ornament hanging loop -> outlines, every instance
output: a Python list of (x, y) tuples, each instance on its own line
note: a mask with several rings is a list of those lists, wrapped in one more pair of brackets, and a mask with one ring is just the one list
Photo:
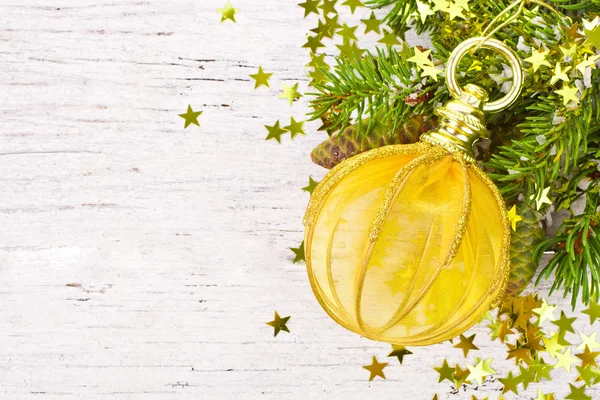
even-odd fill
[(507, 94), (502, 98), (493, 102), (488, 103), (483, 106), (483, 111), (496, 112), (502, 110), (510, 106), (520, 95), (523, 85), (523, 72), (520, 60), (510, 48), (500, 41), (493, 39), (486, 39), (483, 37), (474, 37), (463, 42), (455, 48), (448, 60), (446, 71), (446, 81), (449, 91), (453, 98), (458, 99), (462, 96), (462, 90), (457, 82), (456, 77), (458, 65), (464, 55), (476, 47), (480, 47), (492, 50), (501, 54), (507, 59), (513, 75), (513, 83)]

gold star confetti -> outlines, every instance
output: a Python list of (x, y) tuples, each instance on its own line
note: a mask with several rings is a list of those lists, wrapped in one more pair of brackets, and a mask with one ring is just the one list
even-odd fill
[(558, 333), (560, 335), (558, 336), (563, 335), (567, 332), (570, 332), (575, 333), (575, 332), (572, 326), (573, 323), (576, 319), (576, 317), (568, 318), (564, 312), (565, 311), (561, 311), (560, 317), (559, 320), (553, 321), (552, 320), (552, 324), (556, 324), (555, 325), (560, 328)]
[(348, 26), (345, 22), (339, 32), (338, 30), (337, 34), (342, 37), (346, 40), (358, 40), (356, 36), (355, 32), (358, 27), (359, 26)]
[(295, 255), (295, 257), (293, 261), (294, 264), (300, 261), (305, 261), (305, 255), (304, 242), (303, 240), (298, 248), (290, 248), (290, 249)]
[(596, 337), (597, 333), (595, 330), (591, 335), (587, 336), (582, 332), (579, 333), (580, 336), (582, 341), (580, 345), (576, 346), (578, 350), (584, 349), (586, 346), (590, 348), (588, 349), (595, 350), (596, 348), (600, 348), (600, 343), (596, 342)]
[(184, 129), (188, 127), (190, 124), (194, 124), (198, 126), (199, 126), (197, 119), (203, 112), (202, 111), (196, 112), (193, 111), (190, 105), (188, 105), (188, 107), (187, 112), (183, 114), (178, 114), (181, 118), (185, 119), (184, 128)]
[(598, 365), (595, 360), (598, 355), (600, 355), (600, 352), (591, 352), (589, 348), (586, 344), (584, 352), (576, 354), (574, 355), (578, 358), (582, 360), (582, 364), (581, 366), (585, 368), (587, 366), (598, 368)]
[(475, 334), (474, 334), (468, 338), (466, 338), (462, 333), (460, 336), (460, 341), (458, 344), (454, 345), (455, 348), (459, 348), (462, 349), (465, 359), (467, 356), (469, 351), (472, 350), (479, 350), (479, 348), (473, 344), (474, 338), (475, 338)]
[(390, 357), (397, 357), (399, 361), (400, 364), (404, 363), (403, 362), (403, 357), (406, 355), (413, 354), (411, 351), (400, 345), (392, 345), (392, 352), (387, 356)]
[(225, 8), (218, 8), (217, 11), (218, 11), (222, 14), (221, 23), (228, 19), (234, 22), (235, 24), (235, 14), (241, 10), (233, 8), (229, 0), (228, 0), (226, 5)]
[(270, 88), (268, 80), (273, 74), (274, 73), (265, 73), (262, 67), (263, 66), (259, 66), (258, 74), (254, 74), (248, 75), (255, 80), (255, 89), (263, 85)]
[(468, 11), (470, 10), (468, 2), (470, 1), (468, 0), (454, 0), (454, 3), (461, 8), (466, 11)]
[(426, 65), (425, 65), (421, 67), (422, 71), (421, 76), (427, 76), (433, 78), (437, 83), (438, 79), (438, 75), (444, 72), (432, 66)]
[(279, 97), (279, 98), (286, 99), (289, 101), (290, 105), (292, 105), (294, 101), (298, 99), (303, 96), (298, 92), (298, 83), (297, 83), (292, 86), (288, 86), (285, 84), (283, 84), (284, 90), (283, 88), (283, 92)]
[(519, 365), (520, 375), (520, 379), (524, 389), (526, 390), (529, 384), (535, 380), (535, 374), (533, 370), (528, 368), (525, 368), (521, 365)]
[(546, 56), (549, 52), (549, 50), (544, 50), (539, 49), (531, 51), (533, 55), (523, 60), (531, 63), (533, 68), (533, 72), (535, 72), (543, 65), (548, 66), (546, 67), (551, 67), (550, 63), (546, 60)]
[(597, 17), (590, 23), (584, 20), (584, 31), (587, 37), (584, 43), (584, 46), (590, 45), (595, 47), (596, 49), (600, 49), (600, 26), (597, 22), (599, 17)]
[(518, 215), (516, 209), (516, 205), (512, 205), (514, 206), (508, 211), (508, 217), (512, 227), (513, 231), (516, 231), (516, 223), (522, 220), (522, 217)]
[(556, 364), (554, 365), (554, 369), (556, 369), (562, 367), (569, 373), (570, 373), (572, 363), (576, 362), (576, 358), (572, 357), (570, 353), (570, 348), (568, 348), (563, 352), (565, 353), (556, 353), (556, 356), (558, 360)]
[(552, 358), (556, 358), (557, 354), (565, 347), (559, 343), (559, 335), (557, 334), (553, 334), (549, 339), (545, 337), (543, 339), (545, 346), (546, 350), (548, 353)]
[(392, 32), (384, 29), (383, 31), (384, 33), (384, 37), (378, 41), (378, 43), (382, 43), (391, 46), (395, 45), (399, 45), (401, 44), (396, 35)]
[(331, 13), (333, 14), (337, 14), (337, 12), (335, 9), (335, 5), (337, 1), (338, 0), (323, 0), (323, 4), (318, 7), (321, 8), (323, 15), (326, 16)]
[(455, 371), (455, 368), (449, 366), (446, 359), (444, 359), (442, 366), (438, 367), (434, 367), (434, 370), (438, 372), (439, 376), (438, 383), (442, 382), (443, 380), (447, 380), (451, 382), (453, 382), (453, 375)]
[(591, 299), (588, 308), (582, 311), (583, 314), (587, 314), (589, 317), (590, 321), (590, 325), (595, 324), (593, 323), (597, 320), (595, 319), (600, 319), (600, 304), (592, 300)]
[(351, 10), (351, 14), (354, 14), (355, 10), (359, 7), (364, 7), (364, 5), (361, 0), (346, 0), (342, 5), (348, 6), (350, 9)]
[(554, 400), (554, 395), (552, 394), (544, 394), (539, 388), (538, 390), (538, 395), (535, 400)]
[(469, 370), (465, 368), (466, 369), (461, 369), (458, 364), (455, 367), (455, 372), (453, 375), (455, 386), (456, 387), (458, 387), (463, 383), (467, 382), (467, 378), (469, 374)]
[(309, 182), (308, 186), (302, 188), (302, 190), (307, 192), (311, 195), (319, 182), (314, 180), (313, 178), (309, 176)]
[(553, 85), (560, 80), (561, 80), (568, 83), (570, 80), (567, 74), (566, 74), (571, 68), (572, 67), (568, 67), (563, 71), (561, 66), (558, 62), (555, 67), (554, 73), (552, 77), (551, 76), (550, 84)]
[(563, 97), (563, 105), (567, 105), (570, 101), (573, 101), (578, 104), (579, 102), (579, 98), (575, 95), (578, 93), (579, 89), (576, 87), (571, 87), (566, 83), (564, 83), (562, 89), (560, 90), (556, 90), (555, 92)]
[(355, 41), (344, 40), (344, 41), (343, 45), (336, 45), (340, 50), (340, 54), (347, 57), (351, 57), (354, 55), (360, 57), (365, 50), (358, 47)]
[(592, 400), (592, 398), (586, 395), (585, 392), (585, 385), (581, 386), (582, 387), (577, 387), (570, 383), (569, 384), (571, 392), (570, 393), (565, 399), (576, 400)]
[(372, 381), (376, 376), (380, 376), (381, 378), (386, 379), (383, 370), (388, 364), (389, 363), (378, 363), (378, 362), (375, 356), (373, 356), (372, 363), (371, 365), (367, 365), (362, 367), (370, 372), (370, 376), (369, 381)]
[(412, 49), (414, 50), (414, 55), (407, 60), (407, 61), (415, 63), (419, 68), (423, 68), (423, 66), (429, 66), (433, 67), (434, 65), (433, 61), (429, 58), (431, 51), (432, 50), (428, 50), (422, 51), (417, 47), (416, 46)]
[(317, 5), (319, 4), (320, 0), (307, 0), (304, 2), (297, 5), (305, 9), (304, 10), (304, 18), (305, 18), (311, 13), (313, 13), (319, 15), (319, 10), (318, 12)]
[(286, 324), (290, 318), (290, 316), (282, 318), (281, 318), (277, 312), (278, 311), (275, 311), (274, 316), (274, 320), (266, 323), (268, 325), (272, 326), (274, 329), (274, 336), (276, 337), (280, 331), (290, 332)]
[[(337, 28), (333, 20), (327, 20), (325, 21), (319, 20), (317, 28), (311, 29), (311, 32), (316, 33), (319, 39), (324, 37), (332, 39), (334, 35)], [(325, 47), (321, 45), (320, 47)]]
[(418, 14), (419, 14), (422, 23), (426, 23), (425, 22), (428, 16), (431, 16), (435, 14), (435, 13), (430, 6), (426, 3), (425, 3), (418, 0), (416, 2)]
[(596, 56), (589, 57), (586, 55), (583, 61), (576, 65), (576, 69), (582, 73), (580, 74), (585, 74), (585, 72), (586, 68), (590, 67), (595, 70), (596, 66), (595, 62), (599, 59), (600, 59), (600, 56), (596, 55)]
[(268, 132), (268, 134), (265, 140), (275, 139), (278, 143), (281, 143), (281, 138), (280, 140), (281, 135), (288, 131), (285, 130), (280, 127), (280, 122), (278, 119), (275, 124), (272, 126), (264, 125)]
[(548, 197), (548, 194), (551, 188), (547, 187), (548, 188), (543, 189), (542, 193), (540, 193), (539, 197), (536, 197), (534, 193), (528, 198), (532, 201), (535, 197), (536, 206), (537, 210), (541, 210), (540, 209), (543, 205), (544, 204), (552, 204), (552, 203)]
[(463, 14), (463, 8), (457, 5), (456, 3), (450, 2), (450, 3), (447, 8), (442, 11), (449, 13), (449, 19), (452, 20), (457, 17), (465, 18)]
[(537, 353), (534, 361), (530, 367), (534, 374), (534, 381), (538, 382), (543, 379), (551, 380), (550, 374), (550, 370), (553, 370), (553, 365), (547, 364), (541, 356)]
[(432, 0), (432, 1), (434, 5), (432, 9), (434, 12), (437, 11), (443, 11), (447, 10), (449, 3), (450, 5), (450, 0)]
[(524, 346), (517, 340), (515, 344), (506, 344), (509, 350), (507, 351), (508, 355), (507, 360), (513, 358), (515, 359), (515, 364), (518, 365), (522, 359), (527, 365), (531, 364), (532, 360), (532, 355), (530, 349)]
[[(485, 365), (483, 361), (480, 361), (474, 366), (467, 364), (467, 368), (468, 368), (470, 372), (466, 380), (474, 380), (480, 385), (482, 384), (485, 377), (495, 372), (496, 371), (492, 370), (490, 365), (492, 360), (490, 357), (488, 364), (489, 365)], [(483, 368), (487, 366), (489, 368)]]
[(542, 324), (545, 320), (549, 320), (551, 321), (555, 320), (553, 313), (557, 306), (552, 306), (548, 305), (548, 304), (544, 298), (542, 301), (543, 302), (541, 307), (533, 309), (533, 313), (534, 311), (539, 317), (539, 323)]
[(573, 58), (576, 54), (577, 50), (577, 46), (576, 44), (572, 44), (571, 46), (567, 48), (562, 46), (559, 46), (560, 49), (562, 53), (565, 58)]
[(371, 12), (370, 18), (368, 19), (361, 19), (361, 22), (366, 26), (365, 30), (365, 34), (372, 31), (378, 33), (376, 34), (381, 34), (380, 28), (381, 20), (377, 19), (374, 12)]
[(307, 36), (307, 43), (306, 43), (301, 47), (304, 48), (309, 48), (313, 54), (317, 52), (318, 48), (325, 47), (321, 42), (319, 37), (317, 36)]
[(499, 378), (499, 381), (503, 384), (503, 388), (502, 393), (503, 394), (509, 391), (516, 393), (514, 394), (518, 394), (518, 390), (517, 387), (521, 381), (519, 376), (514, 377), (512, 371), (509, 371), (508, 377), (504, 378)]
[(283, 127), (283, 129), (285, 129), (289, 131), (291, 135), (291, 139), (293, 139), (298, 135), (305, 135), (305, 133), (303, 130), (303, 126), (305, 122), (306, 121), (296, 121), (292, 116), (291, 119), (290, 125)]
[(584, 367), (580, 366), (576, 366), (576, 368), (579, 374), (575, 381), (584, 381), (587, 386), (591, 386), (593, 385), (597, 375), (596, 374), (592, 368), (588, 365)]

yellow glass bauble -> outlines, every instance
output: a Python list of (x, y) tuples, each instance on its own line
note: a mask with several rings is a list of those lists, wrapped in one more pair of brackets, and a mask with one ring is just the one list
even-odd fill
[(472, 142), (485, 134), (482, 106), (487, 99), (485, 92), (473, 85), (467, 85), (460, 98), (435, 111), (442, 121), (437, 129), (424, 135), (418, 144), (384, 146), (348, 159), (330, 171), (313, 193), (305, 217), (305, 255), (310, 283), (320, 304), (333, 319), (346, 328), (370, 339), (404, 345), (427, 345), (451, 339), (481, 320), (487, 311), (502, 297), (509, 274), (510, 227), (504, 202), (495, 185), (473, 162)]

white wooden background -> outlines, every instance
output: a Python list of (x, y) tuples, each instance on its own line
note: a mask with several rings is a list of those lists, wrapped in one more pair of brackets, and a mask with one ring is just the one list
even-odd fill
[[(0, 0), (0, 14), (0, 298), (0, 399), (150, 399), (430, 399), (436, 391), (442, 399), (471, 399), (471, 394), (496, 400), (501, 384), (493, 379), (482, 387), (453, 394), (448, 382), (437, 385), (437, 373), (431, 368), (447, 356), (450, 362), (462, 361), (461, 351), (446, 344), (414, 349), (403, 365), (386, 357), (391, 347), (364, 339), (340, 328), (322, 312), (310, 291), (303, 265), (292, 265), (290, 248), (298, 245), (303, 235), (301, 218), (309, 195), (300, 191), (310, 174), (319, 180), (325, 171), (311, 164), (308, 154), (323, 137), (315, 134), (280, 144), (265, 141), (264, 124), (288, 123), (290, 114), (301, 120), (308, 109), (305, 96), (292, 107), (278, 97), (282, 83), (300, 82), (305, 91), (305, 32), (316, 24), (315, 19), (302, 20), (303, 10), (290, 0), (235, 0), (237, 24), (219, 22), (224, 0)], [(494, 367), (504, 375), (513, 362), (506, 362), (503, 347), (487, 342), (487, 328), (474, 328), (481, 351), (470, 352), (469, 358), (495, 356)], [(368, 372), (361, 368), (374, 356), (391, 364), (384, 370), (388, 380), (368, 381)], [(556, 392), (561, 399), (569, 392), (566, 380), (532, 386), (517, 399), (533, 399), (538, 387)], [(261, 65), (272, 73), (271, 89), (254, 90), (249, 77)], [(290, 318), (289, 330), (274, 338), (269, 322), (275, 310)], [(182, 114), (188, 105), (203, 111), (199, 127), (183, 128)], [(590, 334), (583, 317), (577, 326)], [(366, 17), (364, 8), (353, 20)], [(599, 399), (600, 392), (588, 392)]]

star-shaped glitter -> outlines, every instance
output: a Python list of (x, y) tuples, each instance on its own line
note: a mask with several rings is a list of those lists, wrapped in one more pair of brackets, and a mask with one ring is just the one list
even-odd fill
[(268, 134), (265, 140), (275, 139), (278, 143), (281, 143), (281, 138), (280, 140), (281, 135), (288, 131), (285, 131), (287, 130), (281, 128), (279, 120), (277, 120), (275, 124), (272, 126), (264, 125), (268, 132)]
[(313, 54), (317, 52), (318, 48), (325, 47), (326, 46), (321, 43), (319, 36), (307, 36), (307, 42), (301, 47), (304, 48), (309, 48)]
[[(331, 22), (330, 22), (319, 20), (318, 22), (318, 26), (315, 28), (311, 29), (311, 32), (313, 32), (317, 34), (317, 38), (320, 39), (325, 37), (326, 38), (333, 38), (336, 29), (337, 29), (335, 25)], [(324, 46), (319, 46), (322, 47)]]
[(560, 49), (562, 54), (565, 59), (571, 59), (576, 55), (577, 51), (577, 45), (575, 44), (570, 45), (572, 46), (567, 47), (559, 46)]
[(558, 62), (555, 67), (554, 73), (552, 77), (551, 76), (550, 84), (553, 85), (560, 80), (561, 80), (568, 83), (570, 80), (567, 74), (566, 74), (571, 68), (572, 67), (568, 67), (563, 71), (561, 66)]
[(576, 366), (576, 368), (578, 372), (579, 373), (577, 379), (576, 377), (576, 381), (584, 381), (587, 386), (592, 386), (597, 379), (597, 375), (592, 368), (588, 365), (584, 367), (580, 366)]
[(397, 357), (399, 361), (400, 364), (404, 363), (403, 362), (403, 357), (406, 355), (413, 354), (412, 352), (401, 345), (392, 345), (392, 352), (387, 356), (390, 357)]
[(585, 70), (589, 67), (593, 69), (597, 68), (595, 63), (599, 58), (600, 60), (600, 56), (597, 55), (589, 57), (586, 55), (583, 61), (577, 64), (575, 68), (583, 74), (585, 74)]
[(517, 222), (521, 221), (522, 217), (517, 214), (516, 205), (512, 205), (514, 206), (508, 211), (508, 217), (512, 227), (513, 231), (516, 231), (516, 226)]
[(255, 89), (263, 85), (270, 88), (268, 80), (273, 74), (274, 73), (267, 73), (263, 70), (262, 66), (259, 66), (259, 70), (258, 70), (257, 74), (250, 74), (249, 76), (255, 80)]
[(468, 338), (466, 338), (462, 333), (460, 336), (460, 342), (457, 344), (453, 346), (453, 347), (462, 349), (464, 356), (467, 357), (469, 351), (472, 350), (478, 350), (479, 348), (473, 344), (474, 338), (475, 338), (475, 334), (474, 334)]
[(470, 10), (468, 2), (470, 1), (468, 0), (454, 0), (454, 3), (461, 8), (467, 11), (469, 11)]
[(556, 356), (558, 360), (556, 364), (554, 365), (554, 369), (556, 369), (562, 367), (569, 373), (570, 373), (571, 368), (571, 364), (572, 364), (577, 361), (577, 359), (571, 356), (570, 351), (572, 349), (568, 348), (563, 352), (565, 353), (557, 353)]
[(458, 364), (455, 367), (455, 372), (453, 375), (455, 386), (456, 387), (462, 386), (461, 385), (461, 384), (466, 382), (469, 374), (469, 370), (465, 368), (466, 369), (461, 369)]
[(521, 380), (519, 376), (513, 376), (513, 375), (512, 371), (509, 371), (508, 377), (504, 378), (499, 378), (499, 381), (503, 384), (503, 388), (502, 393), (503, 394), (509, 391), (516, 393), (514, 394), (518, 394), (518, 390), (517, 388)]
[(447, 9), (449, 4), (450, 4), (450, 0), (432, 0), (433, 4), (434, 4), (432, 8), (433, 11), (443, 11)]
[(533, 72), (535, 72), (543, 65), (548, 66), (546, 67), (551, 67), (550, 63), (545, 59), (550, 50), (537, 49), (532, 51), (532, 55), (529, 57), (523, 60), (531, 63), (533, 68)]
[(549, 338), (544, 337), (543, 340), (545, 345), (546, 351), (552, 358), (556, 358), (557, 354), (565, 347), (559, 343), (559, 336), (558, 334), (554, 334)]
[(541, 381), (542, 379), (551, 380), (550, 372), (553, 368), (553, 365), (547, 364), (544, 360), (540, 355), (540, 353), (537, 353), (534, 362), (530, 365), (530, 369), (534, 374), (534, 381), (537, 382)]
[(319, 181), (315, 181), (312, 177), (309, 176), (309, 182), (308, 186), (302, 188), (302, 190), (312, 194), (317, 185), (318, 185)]
[(319, 12), (317, 6), (320, 2), (320, 0), (305, 0), (305, 2), (297, 4), (304, 9), (304, 18), (305, 18), (311, 13), (317, 14), (318, 16)]
[(443, 71), (429, 65), (425, 65), (421, 67), (422, 69), (421, 75), (422, 77), (427, 76), (433, 78), (433, 80), (437, 82), (438, 80), (438, 75), (442, 73)]
[(290, 332), (286, 324), (290, 318), (290, 316), (282, 318), (281, 318), (277, 312), (278, 311), (275, 311), (274, 316), (274, 320), (266, 323), (268, 325), (272, 326), (274, 329), (274, 336), (276, 337), (280, 331)]
[(579, 89), (576, 87), (571, 87), (566, 83), (564, 83), (562, 88), (563, 89), (554, 91), (561, 96), (563, 97), (563, 105), (567, 105), (570, 101), (573, 101), (578, 104), (579, 102), (579, 98), (575, 95), (578, 93)]
[(331, 13), (333, 14), (337, 14), (335, 7), (337, 0), (323, 0), (323, 4), (322, 4), (318, 7), (321, 8), (323, 15), (326, 16)]
[(283, 129), (285, 129), (290, 132), (291, 136), (291, 139), (293, 139), (298, 135), (305, 135), (303, 128), (305, 121), (297, 121), (292, 117), (291, 116), (290, 125), (283, 127)]
[(343, 45), (336, 45), (340, 50), (340, 54), (347, 57), (351, 57), (354, 55), (360, 57), (365, 50), (358, 47), (355, 41), (344, 40)]
[(382, 21), (377, 19), (374, 12), (371, 12), (370, 18), (368, 19), (361, 19), (361, 22), (366, 26), (365, 30), (365, 34), (372, 31), (378, 33), (376, 34), (381, 34), (380, 28), (381, 22)]
[(381, 378), (386, 379), (383, 370), (388, 364), (389, 363), (379, 363), (376, 358), (377, 357), (373, 356), (372, 363), (373, 364), (369, 365), (363, 366), (363, 368), (368, 370), (370, 373), (369, 381), (372, 381), (376, 376), (380, 376)]
[(554, 395), (552, 394), (544, 394), (541, 389), (538, 389), (538, 395), (535, 400), (554, 400)]
[(596, 348), (600, 348), (600, 343), (596, 342), (596, 337), (597, 333), (595, 330), (591, 335), (587, 336), (582, 332), (579, 333), (580, 336), (582, 341), (580, 345), (576, 346), (578, 350), (584, 349), (586, 346), (590, 348), (588, 349), (595, 350)]
[(520, 379), (524, 389), (526, 390), (529, 384), (535, 380), (535, 373), (532, 369), (528, 368), (525, 368), (521, 365), (519, 365), (520, 375)]
[(290, 248), (290, 249), (295, 255), (295, 257), (293, 261), (294, 264), (300, 261), (305, 261), (305, 255), (304, 242), (303, 240), (298, 248)]
[(279, 97), (279, 98), (286, 99), (289, 101), (290, 105), (292, 105), (294, 101), (298, 99), (303, 96), (298, 92), (298, 83), (297, 83), (292, 86), (289, 86), (285, 84), (283, 84), (283, 92)]
[(576, 317), (568, 318), (564, 312), (565, 311), (561, 311), (560, 317), (558, 320), (552, 321), (552, 323), (559, 327), (559, 333), (558, 331), (559, 336), (565, 334), (566, 332), (570, 332), (575, 333), (574, 329), (573, 329), (572, 325), (576, 319)]
[(582, 387), (577, 387), (570, 383), (569, 384), (571, 392), (570, 393), (565, 399), (576, 400), (592, 400), (592, 398), (591, 397), (586, 395), (585, 392), (585, 385), (581, 386)]
[(582, 360), (582, 367), (590, 366), (593, 367), (598, 368), (598, 365), (595, 360), (598, 355), (600, 355), (600, 352), (596, 352), (590, 351), (589, 347), (586, 344), (584, 352), (576, 354), (574, 355), (578, 358)]
[(346, 0), (342, 5), (348, 6), (350, 9), (351, 10), (351, 14), (354, 14), (355, 10), (359, 7), (364, 7), (364, 5), (361, 0)]
[(557, 306), (552, 306), (548, 305), (548, 304), (544, 298), (542, 301), (543, 302), (541, 307), (533, 309), (533, 313), (534, 311), (539, 317), (539, 323), (542, 324), (545, 320), (549, 320), (551, 321), (555, 320), (553, 313)]
[(391, 46), (396, 45), (400, 45), (401, 43), (393, 32), (383, 29), (384, 34), (383, 38), (378, 41), (378, 43), (386, 44), (387, 45)]
[[(590, 45), (595, 47), (596, 49), (600, 49), (600, 26), (597, 22), (598, 18), (597, 16), (596, 19), (590, 23), (585, 24), (584, 31), (587, 37), (584, 43), (584, 46)], [(584, 20), (584, 23), (588, 22)]]
[[(484, 361), (480, 361), (474, 366), (470, 366), (472, 365), (467, 364), (467, 368), (468, 368), (470, 372), (466, 380), (474, 380), (480, 385), (482, 384), (485, 377), (495, 372), (495, 371), (491, 370), (491, 371), (485, 368)], [(491, 364), (491, 360), (490, 358), (488, 364)]]
[(346, 40), (358, 40), (356, 36), (355, 31), (357, 30), (358, 26), (348, 26), (345, 22), (337, 33), (340, 36)]
[(414, 55), (407, 60), (407, 61), (415, 63), (418, 67), (423, 68), (423, 66), (429, 66), (433, 67), (434, 65), (433, 61), (429, 58), (431, 51), (432, 50), (428, 50), (422, 51), (417, 47), (415, 45), (414, 50)]
[(187, 112), (183, 114), (178, 114), (181, 118), (185, 119), (184, 128), (184, 129), (187, 128), (190, 124), (194, 124), (198, 126), (199, 126), (197, 119), (202, 113), (202, 111), (195, 112), (193, 111), (191, 106), (189, 104), (188, 107)]
[(459, 6), (455, 3), (451, 2), (446, 9), (442, 10), (448, 13), (449, 15), (449, 19), (452, 20), (457, 17), (465, 18), (463, 14), (463, 8)]
[(229, 0), (228, 0), (226, 5), (225, 8), (218, 8), (217, 11), (219, 11), (222, 15), (221, 22), (223, 22), (228, 19), (234, 22), (235, 24), (235, 14), (241, 10), (233, 8)]
[(590, 321), (590, 325), (595, 324), (593, 323), (597, 320), (595, 319), (600, 319), (600, 304), (594, 301), (590, 301), (588, 308), (582, 311), (583, 314), (587, 314), (589, 317)]
[(438, 383), (442, 382), (442, 381), (447, 379), (448, 381), (453, 382), (453, 375), (455, 371), (455, 368), (449, 366), (446, 359), (444, 359), (442, 366), (438, 367), (434, 367), (434, 370), (438, 372), (439, 376)]
[(435, 14), (435, 13), (429, 5), (429, 4), (417, 0), (416, 3), (417, 7), (417, 11), (420, 17), (422, 23), (426, 23), (425, 22), (428, 16), (436, 15)]
[(537, 210), (540, 210), (544, 203), (545, 204), (552, 204), (552, 203), (548, 197), (548, 194), (551, 188), (552, 187), (547, 187), (543, 189), (542, 193), (540, 193), (539, 197), (536, 197), (534, 193), (528, 198), (532, 200), (535, 198), (536, 206)]
[(508, 355), (507, 360), (513, 358), (515, 359), (515, 364), (518, 365), (522, 361), (529, 365), (533, 361), (532, 355), (530, 349), (526, 347), (517, 340), (515, 344), (508, 343), (507, 346), (509, 350), (507, 352)]

